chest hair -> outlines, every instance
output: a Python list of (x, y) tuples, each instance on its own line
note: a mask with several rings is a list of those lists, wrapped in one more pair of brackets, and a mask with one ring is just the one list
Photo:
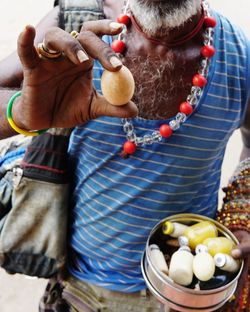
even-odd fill
[(192, 60), (185, 60), (184, 58), (177, 56), (173, 53), (169, 52), (167, 57), (157, 56), (140, 56), (127, 54), (123, 61), (126, 66), (131, 70), (135, 80), (135, 92), (132, 100), (135, 102), (139, 110), (139, 116), (146, 119), (166, 119), (175, 116), (179, 111), (179, 107), (182, 102), (185, 101), (190, 92), (192, 85), (192, 77), (197, 72), (199, 65), (199, 57), (196, 57)]

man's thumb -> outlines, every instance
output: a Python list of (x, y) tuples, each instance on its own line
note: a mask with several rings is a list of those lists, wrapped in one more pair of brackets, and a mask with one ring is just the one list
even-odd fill
[(91, 104), (91, 119), (98, 118), (96, 117), (102, 116), (106, 116), (122, 118), (129, 118), (136, 117), (138, 114), (138, 109), (136, 105), (131, 101), (124, 105), (120, 106), (116, 106), (109, 103), (102, 95), (98, 94), (97, 93)]

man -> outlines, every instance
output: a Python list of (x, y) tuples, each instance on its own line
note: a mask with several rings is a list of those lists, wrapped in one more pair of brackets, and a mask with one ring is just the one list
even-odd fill
[[(244, 147), (242, 158), (248, 157), (250, 142), (249, 122), (250, 110), (246, 107), (249, 96), (249, 42), (239, 30), (218, 14), (212, 13), (217, 21), (213, 38), (209, 35), (209, 46), (214, 42), (216, 53), (211, 62), (201, 65), (201, 49), (204, 44), (205, 27), (198, 27), (203, 17), (203, 11), (199, 0), (162, 1), (130, 0), (129, 6), (134, 18), (125, 36), (126, 50), (121, 61), (108, 45), (111, 36), (119, 34), (123, 26), (113, 22), (122, 12), (123, 1), (103, 1), (104, 20), (85, 23), (80, 34), (75, 38), (57, 27), (58, 8), (54, 9), (37, 28), (36, 43), (44, 41), (46, 51), (64, 52), (64, 56), (55, 61), (40, 57), (34, 47), (35, 29), (28, 25), (19, 37), (18, 48), (19, 64), (14, 54), (0, 64), (0, 71), (4, 73), (0, 79), (2, 88), (19, 88), (22, 82), (22, 95), (15, 100), (12, 110), (12, 119), (17, 126), (26, 131), (33, 129), (45, 129), (55, 127), (75, 128), (72, 134), (69, 152), (73, 175), (73, 183), (69, 270), (71, 277), (61, 283), (64, 288), (62, 297), (77, 311), (95, 311), (107, 306), (109, 311), (142, 311), (145, 307), (159, 312), (159, 307), (153, 299), (145, 299), (141, 296), (145, 286), (140, 269), (140, 260), (149, 232), (156, 223), (169, 215), (184, 212), (198, 213), (215, 218), (221, 165), (227, 140), (235, 129), (242, 126)], [(135, 78), (136, 89), (133, 101), (121, 107), (112, 106), (99, 93), (100, 64), (94, 63), (94, 88), (92, 82), (93, 59), (98, 59), (102, 66), (111, 71), (118, 71), (123, 63), (129, 67)], [(242, 244), (234, 251), (234, 256), (245, 257), (249, 251), (249, 234), (242, 230), (238, 232)], [(120, 157), (127, 134), (132, 136), (131, 143), (138, 142), (136, 150), (128, 159)], [(2, 138), (14, 134), (5, 117), (6, 105), (1, 106), (0, 123)], [(200, 70), (207, 79), (207, 84), (202, 87), (203, 92), (201, 96), (194, 91), (194, 77)], [(186, 110), (187, 120), (178, 121), (184, 115), (178, 115), (181, 103), (195, 101), (192, 112)], [(2, 103), (7, 104), (12, 94), (13, 90), (2, 90)], [(163, 140), (158, 131), (163, 124), (169, 132), (169, 124), (173, 135), (167, 134), (161, 129)], [(121, 118), (135, 117), (138, 113), (139, 118), (123, 123)], [(48, 311), (54, 309), (51, 291)], [(105, 42), (100, 39), (103, 35), (108, 35)]]

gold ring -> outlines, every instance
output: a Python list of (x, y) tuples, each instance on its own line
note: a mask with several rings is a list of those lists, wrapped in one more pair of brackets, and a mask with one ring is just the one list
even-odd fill
[(76, 39), (78, 37), (79, 33), (77, 31), (73, 30), (74, 31), (70, 31), (72, 32), (70, 33), (72, 37)]
[(44, 57), (48, 59), (57, 59), (61, 57), (62, 56), (62, 52), (58, 51), (51, 50), (47, 48), (46, 47), (44, 43), (43, 41), (43, 43), (39, 43), (37, 47), (37, 50), (40, 56)]

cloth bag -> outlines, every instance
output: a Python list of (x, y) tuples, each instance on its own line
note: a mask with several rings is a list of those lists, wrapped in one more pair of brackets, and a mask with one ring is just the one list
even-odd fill
[(0, 184), (0, 264), (8, 273), (21, 273), (27, 275), (47, 278), (52, 276), (58, 272), (64, 267), (66, 260), (67, 236), (67, 225), (69, 190), (68, 168), (67, 153), (70, 130), (52, 129), (38, 137), (33, 138), (31, 142), (27, 144), (25, 156), (22, 160), (17, 158), (1, 177)]

